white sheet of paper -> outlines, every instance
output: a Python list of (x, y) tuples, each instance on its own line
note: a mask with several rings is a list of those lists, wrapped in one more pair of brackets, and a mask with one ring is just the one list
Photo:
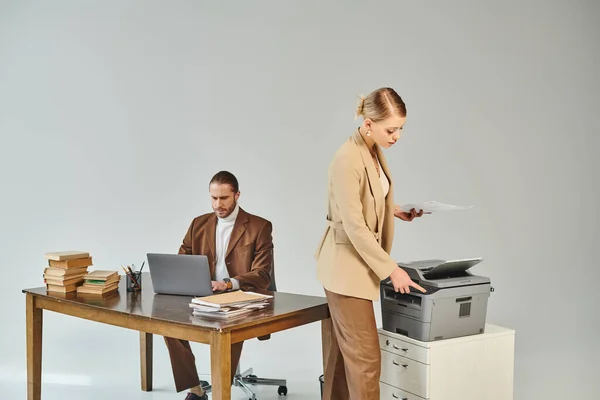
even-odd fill
[(435, 201), (428, 201), (423, 203), (413, 204), (405, 204), (400, 207), (402, 211), (406, 212), (410, 212), (413, 207), (417, 213), (422, 209), (424, 213), (431, 213), (443, 211), (451, 211), (464, 210), (469, 209), (474, 207), (472, 206), (463, 206), (446, 204)]

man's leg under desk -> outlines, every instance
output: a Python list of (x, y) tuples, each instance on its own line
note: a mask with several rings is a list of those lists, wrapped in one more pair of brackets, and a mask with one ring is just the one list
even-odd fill
[(149, 333), (144, 332), (140, 332), (140, 355), (141, 377), (141, 389), (144, 391), (152, 391), (153, 363), (153, 335)]
[[(164, 337), (167, 346), (171, 362), (177, 393), (200, 385), (200, 381), (196, 367), (194, 354), (193, 353), (189, 341), (166, 337)], [(233, 382), (233, 376), (239, 362), (244, 342), (232, 343), (230, 352), (231, 356), (231, 375), (229, 380), (230, 384)]]
[(41, 400), (41, 380), (42, 358), (42, 323), (43, 319), (42, 309), (36, 307), (35, 298), (32, 294), (26, 294), (26, 331), (27, 353), (27, 400)]

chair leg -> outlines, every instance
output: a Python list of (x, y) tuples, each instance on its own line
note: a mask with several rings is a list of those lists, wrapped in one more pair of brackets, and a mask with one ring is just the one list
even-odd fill
[(200, 383), (201, 386), (203, 390), (207, 393), (211, 393), (212, 389), (212, 385), (209, 382), (201, 380)]
[(256, 400), (256, 396), (254, 392), (245, 384), (241, 378), (236, 378), (235, 381), (235, 386), (240, 387), (245, 393), (249, 398), (251, 400)]
[(252, 377), (245, 376), (238, 379), (246, 384), (258, 385), (275, 386), (286, 386), (288, 382), (284, 379), (278, 379), (266, 378)]
[[(250, 389), (249, 385), (278, 386), (278, 394), (287, 394), (287, 380), (285, 379), (261, 378), (253, 375), (253, 368), (249, 368), (242, 373), (240, 373), (239, 364), (232, 384), (235, 386), (240, 388), (249, 398), (249, 400), (256, 400), (257, 398), (255, 393)], [(211, 393), (212, 386), (207, 381), (201, 381), (204, 392)]]
[(248, 385), (252, 385), (254, 386), (258, 385), (269, 386), (278, 386), (277, 391), (279, 395), (287, 395), (287, 379), (260, 378), (255, 375), (251, 374), (252, 369), (249, 369), (250, 373), (246, 373), (237, 375), (236, 374), (235, 385), (241, 387), (248, 395), (252, 395), (251, 399), (255, 399), (254, 394), (249, 388)]

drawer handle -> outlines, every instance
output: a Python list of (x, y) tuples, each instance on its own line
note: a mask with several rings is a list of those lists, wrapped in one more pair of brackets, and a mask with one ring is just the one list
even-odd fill
[(401, 366), (405, 368), (409, 367), (408, 366), (408, 364), (401, 364), (397, 363), (394, 359), (393, 364), (396, 366)]
[(405, 352), (408, 352), (408, 348), (399, 348), (398, 346), (394, 345), (393, 344), (393, 348), (397, 350), (401, 350)]
[[(401, 350), (405, 352), (408, 352), (409, 349), (407, 348), (401, 348), (397, 346), (395, 344), (391, 346), (396, 350)], [(390, 345), (390, 341), (388, 340), (386, 340), (386, 345), (388, 346)]]
[(392, 393), (393, 398), (403, 400), (408, 400), (408, 398), (404, 397), (401, 398), (396, 395), (397, 394)]

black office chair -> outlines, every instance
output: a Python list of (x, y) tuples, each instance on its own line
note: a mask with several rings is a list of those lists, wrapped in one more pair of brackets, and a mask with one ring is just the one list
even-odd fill
[[(250, 389), (249, 385), (279, 386), (277, 390), (278, 395), (287, 395), (288, 392), (286, 379), (262, 378), (253, 374), (253, 368), (249, 368), (242, 373), (240, 373), (240, 368), (241, 360), (237, 367), (233, 381), (233, 385), (239, 387), (249, 396), (249, 400), (256, 400), (257, 398), (255, 393)], [(269, 291), (277, 292), (275, 277), (274, 266), (271, 270), (271, 282), (268, 288)], [(211, 392), (211, 385), (205, 381), (201, 381), (204, 390), (207, 392)], [(260, 341), (270, 340), (271, 334), (256, 338)]]

